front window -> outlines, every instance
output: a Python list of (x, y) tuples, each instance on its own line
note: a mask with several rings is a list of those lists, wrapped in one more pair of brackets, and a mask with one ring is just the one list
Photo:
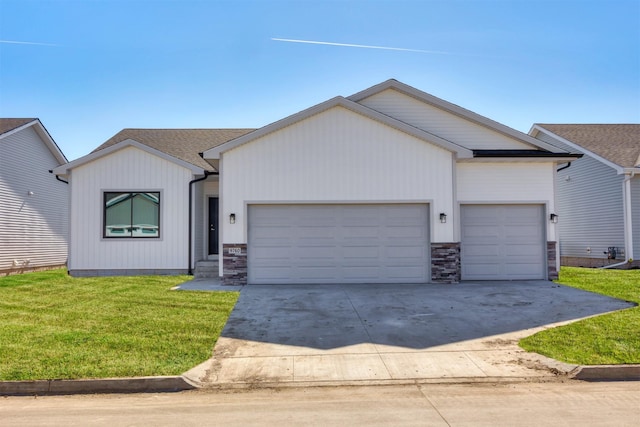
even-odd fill
[(159, 238), (159, 232), (160, 192), (104, 192), (104, 222), (103, 237), (108, 238)]

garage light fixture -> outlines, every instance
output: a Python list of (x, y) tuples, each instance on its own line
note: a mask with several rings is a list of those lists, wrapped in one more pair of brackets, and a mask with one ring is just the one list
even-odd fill
[(446, 221), (447, 215), (444, 213), (440, 213), (439, 218), (440, 218), (440, 222), (442, 223), (446, 223)]
[(557, 215), (553, 213), (551, 213), (550, 216), (550, 222), (555, 224), (556, 223), (558, 222), (558, 215)]
[(235, 224), (236, 218), (236, 217), (235, 213), (231, 213), (229, 216), (229, 220), (231, 224)]

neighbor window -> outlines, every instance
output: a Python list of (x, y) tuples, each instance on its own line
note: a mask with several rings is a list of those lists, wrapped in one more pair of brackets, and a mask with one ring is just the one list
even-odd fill
[(108, 238), (159, 238), (159, 232), (160, 192), (104, 192), (104, 222), (103, 237)]

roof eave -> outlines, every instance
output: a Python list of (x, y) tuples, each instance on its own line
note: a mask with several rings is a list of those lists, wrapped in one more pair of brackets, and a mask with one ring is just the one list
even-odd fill
[(456, 154), (458, 158), (469, 158), (473, 157), (472, 151), (442, 138), (398, 120), (340, 96), (338, 96), (280, 120), (235, 139), (203, 152), (202, 157), (206, 160), (215, 160), (220, 159), (221, 154), (239, 146), (248, 143), (273, 132), (277, 131), (315, 115), (335, 107), (342, 107), (384, 124), (450, 151)]
[[(89, 154), (67, 163), (53, 169), (53, 173), (60, 176), (67, 175), (71, 169), (75, 168), (113, 153), (127, 147), (134, 147), (179, 165), (189, 170), (195, 175), (204, 175), (205, 169), (185, 161), (169, 155), (168, 154), (146, 145), (132, 139), (127, 139), (98, 151), (93, 152)], [(213, 168), (212, 170), (206, 172), (214, 172)]]

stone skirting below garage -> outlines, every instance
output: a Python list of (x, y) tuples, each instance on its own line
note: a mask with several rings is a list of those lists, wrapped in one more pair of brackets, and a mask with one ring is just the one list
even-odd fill
[(223, 245), (223, 270), (222, 285), (247, 285), (247, 245), (242, 243), (234, 244), (224, 244)]
[(450, 243), (431, 243), (431, 281), (438, 283), (457, 283), (461, 280), (460, 245), (459, 241)]
[(557, 259), (557, 242), (553, 241), (547, 241), (547, 257), (548, 275), (547, 279), (551, 281), (558, 279), (558, 273), (556, 265)]

